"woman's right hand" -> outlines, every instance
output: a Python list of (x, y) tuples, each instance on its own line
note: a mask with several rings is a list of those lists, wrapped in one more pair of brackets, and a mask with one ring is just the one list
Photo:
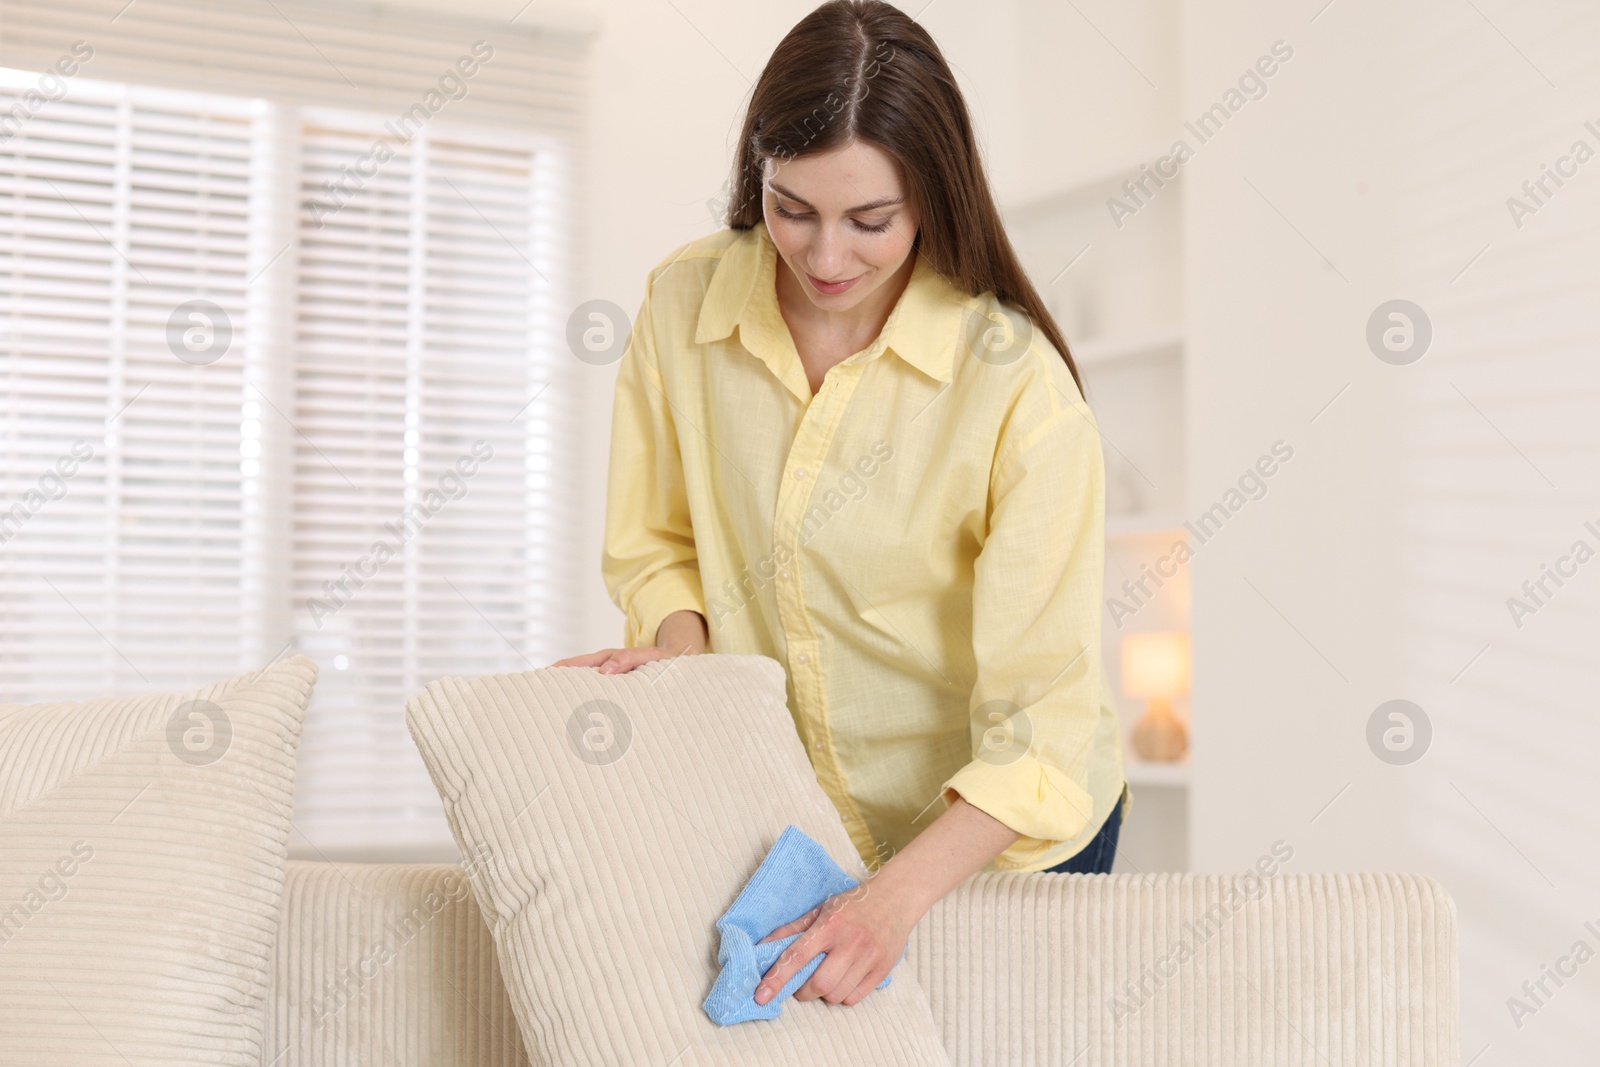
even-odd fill
[(642, 646), (630, 648), (610, 648), (557, 661), (550, 666), (597, 667), (601, 673), (626, 673), (647, 662), (683, 654), (701, 654), (706, 652), (708, 644), (707, 626), (703, 616), (693, 610), (680, 610), (668, 615), (658, 627), (656, 646)]
[(625, 673), (647, 662), (671, 657), (680, 654), (651, 645), (631, 648), (610, 648), (557, 661), (550, 666), (597, 667), (601, 673)]

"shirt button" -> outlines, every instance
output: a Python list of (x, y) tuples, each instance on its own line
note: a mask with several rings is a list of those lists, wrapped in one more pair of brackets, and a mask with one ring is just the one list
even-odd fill
[(807, 653), (802, 652), (797, 657), (799, 662), (806, 662), (808, 658)]
[(795, 478), (798, 480), (802, 480), (806, 477), (806, 472), (804, 468), (797, 468), (795, 472)]
[(780, 577), (784, 579), (789, 579), (789, 572), (785, 569), (780, 572)]

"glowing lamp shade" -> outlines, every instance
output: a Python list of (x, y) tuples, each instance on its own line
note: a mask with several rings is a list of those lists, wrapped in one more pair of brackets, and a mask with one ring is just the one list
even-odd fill
[(1124, 691), (1132, 697), (1170, 701), (1183, 697), (1189, 691), (1191, 666), (1189, 636), (1182, 631), (1129, 634), (1123, 638), (1121, 645), (1121, 665)]
[(1128, 696), (1147, 700), (1146, 709), (1132, 731), (1132, 746), (1142, 759), (1153, 762), (1174, 762), (1185, 758), (1188, 746), (1187, 728), (1172, 714), (1172, 701), (1189, 693), (1191, 674), (1190, 640), (1186, 632), (1174, 631), (1130, 634), (1121, 640), (1121, 660), (1123, 690)]

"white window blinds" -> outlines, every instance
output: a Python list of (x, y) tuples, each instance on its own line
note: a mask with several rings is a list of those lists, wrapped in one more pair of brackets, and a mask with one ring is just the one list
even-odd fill
[[(259, 12), (218, 12), (184, 22), (185, 3), (143, 0), (94, 41), (93, 54), (26, 121), (0, 128), (0, 211), (4, 211), (0, 399), (0, 700), (44, 700), (193, 685), (250, 669), (297, 648), (322, 667), (301, 745), (293, 855), (453, 857), (439, 802), (404, 727), (404, 700), (432, 678), (542, 667), (558, 656), (559, 622), (575, 610), (573, 446), (588, 403), (598, 402), (563, 340), (572, 266), (572, 141), (579, 98), (575, 39), (506, 27), (466, 30), (333, 7), (282, 5), (286, 18), (268, 26)], [(0, 114), (71, 46), (78, 16), (24, 2), (0, 42), (0, 58), (35, 63), (0, 78)], [(255, 43), (219, 69), (217, 51), (248, 37)]]
[[(387, 728), (409, 694), (441, 674), (471, 675), (532, 666), (531, 651), (549, 646), (548, 605), (540, 593), (557, 562), (540, 525), (564, 503), (551, 492), (550, 461), (555, 446), (526, 408), (540, 369), (529, 360), (530, 339), (551, 329), (540, 278), (558, 270), (558, 260), (540, 242), (538, 216), (556, 181), (529, 139), (422, 133), (334, 212), (317, 197), (339, 165), (380, 135), (375, 123), (321, 116), (301, 126), (301, 224), (292, 421), (304, 436), (294, 442), (293, 582), (299, 647), (334, 667), (319, 679), (320, 731), (300, 765), (302, 797), (318, 816), (338, 820), (403, 794), (412, 810), (438, 813), (435, 792), (406, 732)], [(351, 751), (371, 754), (366, 765), (352, 765)]]
[[(245, 102), (120, 87), (78, 86), (70, 99), (53, 102), (0, 143), (0, 300), (4, 304), (0, 412), (0, 595), (0, 690), (6, 699), (44, 699), (112, 692), (124, 686), (159, 688), (242, 667), (258, 645), (259, 602), (245, 598), (245, 521), (239, 471), (242, 364), (236, 359), (205, 368), (176, 359), (167, 342), (168, 315), (185, 300), (209, 299), (243, 327), (249, 226), (258, 206), (250, 177), (257, 127)], [(38, 77), (9, 71), (0, 82), (0, 114), (22, 104)]]

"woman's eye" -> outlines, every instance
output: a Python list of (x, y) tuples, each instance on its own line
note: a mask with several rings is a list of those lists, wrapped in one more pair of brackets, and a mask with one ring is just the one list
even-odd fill
[[(853, 224), (862, 232), (876, 234), (884, 232), (891, 226), (892, 216), (877, 224), (870, 225), (858, 220), (852, 220)], [(792, 212), (785, 209), (779, 201), (774, 200), (773, 205), (777, 215), (786, 219), (798, 219), (809, 217), (809, 212)]]

